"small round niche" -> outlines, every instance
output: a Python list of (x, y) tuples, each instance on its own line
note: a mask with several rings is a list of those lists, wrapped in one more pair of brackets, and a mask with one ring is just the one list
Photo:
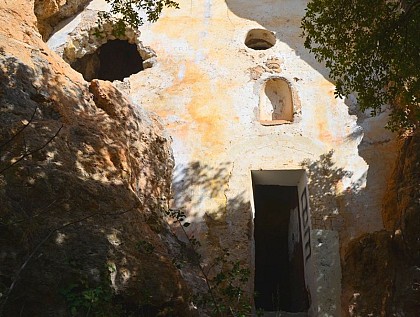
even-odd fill
[(247, 34), (245, 41), (245, 45), (250, 48), (256, 50), (265, 50), (270, 48), (274, 46), (276, 42), (276, 38), (273, 32), (263, 29), (251, 29)]
[(129, 43), (127, 40), (121, 40), (117, 39), (107, 41), (94, 52), (90, 54), (87, 54), (71, 63), (71, 67), (83, 75), (85, 80), (90, 81), (93, 79), (98, 79), (112, 81), (117, 80), (122, 81), (126, 78), (143, 70), (143, 60), (137, 49), (137, 45)]

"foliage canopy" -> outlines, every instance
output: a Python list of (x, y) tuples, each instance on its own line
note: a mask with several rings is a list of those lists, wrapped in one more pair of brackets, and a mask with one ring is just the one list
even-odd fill
[(99, 22), (100, 26), (104, 22), (112, 22), (116, 33), (124, 33), (127, 26), (133, 29), (138, 29), (144, 22), (143, 17), (138, 13), (143, 11), (148, 22), (156, 22), (160, 16), (165, 7), (179, 8), (179, 4), (172, 0), (105, 0), (110, 6), (110, 12), (101, 12), (99, 15)]
[(420, 11), (420, 0), (311, 0), (308, 4), (305, 15), (302, 21), (303, 34), (305, 38), (305, 45), (315, 56), (318, 61), (324, 62), (330, 71), (330, 76), (336, 83), (336, 96), (341, 97), (356, 93), (361, 110), (370, 109), (373, 115), (380, 113), (382, 105), (391, 105), (391, 114), (387, 127), (393, 130), (405, 131), (418, 128), (420, 120)]

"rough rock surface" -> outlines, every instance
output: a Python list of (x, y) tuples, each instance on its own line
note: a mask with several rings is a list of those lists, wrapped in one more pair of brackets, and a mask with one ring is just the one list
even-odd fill
[(419, 315), (420, 309), (420, 233), (419, 229), (420, 223), (420, 130), (413, 135), (409, 137), (403, 142), (397, 162), (384, 204), (383, 217), (386, 230), (365, 235), (353, 241), (350, 245), (345, 257), (343, 272), (343, 285), (347, 286), (343, 292), (344, 316), (398, 316), (415, 317)]
[(177, 241), (170, 233), (162, 216), (169, 198), (173, 161), (168, 141), (155, 117), (131, 103), (109, 82), (95, 81), (87, 83), (60, 58), (48, 49), (37, 31), (36, 19), (26, 0), (14, 0), (0, 2), (0, 228), (0, 316), (67, 316), (71, 314), (113, 316), (152, 315), (188, 316), (185, 300), (187, 291), (181, 275), (172, 262), (171, 250), (175, 249)]
[(51, 34), (55, 26), (60, 22), (65, 19), (70, 17), (83, 10), (86, 6), (91, 0), (35, 0), (34, 7), (34, 12), (37, 18), (37, 23), (39, 31), (43, 38), (47, 40)]

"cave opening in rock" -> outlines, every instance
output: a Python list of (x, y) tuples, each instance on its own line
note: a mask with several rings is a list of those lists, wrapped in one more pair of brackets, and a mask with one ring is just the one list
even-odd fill
[(247, 34), (245, 41), (245, 45), (250, 48), (254, 50), (265, 50), (270, 48), (274, 46), (276, 42), (276, 38), (274, 34), (271, 32), (267, 30), (263, 29), (251, 29)]
[(143, 60), (137, 49), (136, 45), (132, 44), (125, 40), (110, 40), (104, 44), (92, 54), (87, 54), (71, 64), (72, 68), (81, 73), (85, 80), (99, 79), (112, 81), (117, 80), (121, 81), (131, 75), (143, 70)]
[(303, 228), (301, 223), (298, 187), (278, 185), (274, 182), (258, 181), (261, 174), (253, 177), (253, 193), (255, 213), (254, 222), (255, 262), (254, 293), (256, 293), (255, 304), (257, 310), (262, 310), (266, 312), (308, 312), (309, 302), (305, 279)]

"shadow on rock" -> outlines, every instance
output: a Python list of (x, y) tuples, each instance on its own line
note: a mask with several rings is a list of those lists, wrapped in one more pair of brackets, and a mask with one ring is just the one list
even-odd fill
[(0, 255), (0, 316), (68, 316), (72, 315), (143, 316), (186, 316), (190, 314), (188, 307), (189, 290), (178, 270), (172, 262), (173, 254), (179, 246), (178, 241), (168, 228), (163, 217), (168, 203), (173, 162), (169, 146), (154, 118), (135, 108), (109, 83), (96, 81), (90, 92), (87, 83), (76, 81), (58, 71), (60, 67), (45, 58), (41, 51), (32, 50), (29, 54), (34, 66), (29, 66), (3, 50), (1, 54), (0, 115), (0, 243), (2, 251)]

